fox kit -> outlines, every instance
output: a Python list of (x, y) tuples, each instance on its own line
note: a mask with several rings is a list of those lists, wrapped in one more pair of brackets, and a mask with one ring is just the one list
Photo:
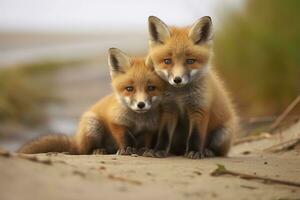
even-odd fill
[(211, 65), (212, 55), (212, 23), (210, 17), (203, 17), (198, 20), (190, 27), (183, 28), (173, 27), (169, 27), (157, 17), (150, 16), (148, 20), (150, 40), (149, 41), (150, 48), (147, 62), (153, 65), (157, 74), (164, 80), (169, 83), (164, 96), (165, 102), (175, 102), (179, 108), (188, 118), (189, 124), (185, 155), (190, 158), (198, 158), (214, 156), (226, 156), (230, 148), (233, 137), (236, 131), (237, 118), (227, 92)]
[(135, 153), (135, 147), (144, 147), (147, 149), (151, 149), (154, 142), (153, 138), (158, 131), (161, 118), (161, 109), (160, 102), (166, 83), (155, 73), (153, 68), (146, 67), (144, 58), (131, 58), (117, 48), (111, 48), (109, 51), (108, 61), (110, 68), (110, 73), (114, 92), (100, 100), (86, 112), (82, 116), (77, 133), (74, 138), (69, 138), (65, 136), (47, 136), (24, 146), (19, 152), (24, 153), (39, 153), (53, 151), (58, 152), (67, 151), (74, 154), (109, 153), (115, 153), (118, 149), (118, 153), (124, 155)]
[(165, 83), (155, 73), (152, 69), (145, 65), (145, 59), (141, 58), (131, 58), (119, 50), (114, 48), (109, 50), (109, 57), (108, 59), (114, 94), (107, 96), (95, 105), (87, 112), (83, 116), (76, 139), (80, 154), (87, 154), (96, 149), (101, 148), (102, 144), (97, 141), (102, 141), (103, 132), (109, 132), (116, 143), (120, 154), (132, 154), (134, 139), (138, 137), (138, 134), (144, 133), (145, 142), (143, 146), (150, 149), (152, 142), (152, 138), (158, 131), (160, 120), (160, 102)]

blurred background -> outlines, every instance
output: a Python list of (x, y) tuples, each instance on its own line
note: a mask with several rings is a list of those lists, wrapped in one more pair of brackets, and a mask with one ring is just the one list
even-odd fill
[(107, 49), (111, 47), (117, 47), (132, 55), (144, 55), (147, 51), (147, 19), (149, 15), (156, 15), (168, 24), (182, 26), (191, 24), (200, 17), (207, 15), (212, 17), (215, 30), (215, 57), (216, 67), (231, 92), (237, 108), (245, 123), (255, 119), (263, 119), (270, 122), (289, 105), (297, 96), (300, 92), (300, 16), (299, 12), (300, 1), (296, 0), (200, 0), (146, 1), (130, 0), (124, 1), (112, 0), (108, 1), (100, 0), (0, 0), (0, 146), (10, 150), (15, 150), (24, 142), (42, 134), (57, 133), (74, 134), (81, 114), (97, 100), (111, 91), (106, 55)]

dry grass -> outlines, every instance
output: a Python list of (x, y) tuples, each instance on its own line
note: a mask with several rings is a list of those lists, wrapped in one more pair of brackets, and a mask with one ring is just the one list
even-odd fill
[(216, 35), (215, 48), (217, 66), (226, 79), (227, 82), (234, 94), (242, 114), (247, 116), (270, 115), (279, 113), (300, 93), (300, 83), (299, 85), (300, 69), (299, 49), (300, 43), (300, 19), (299, 10), (300, 2), (295, 0), (288, 1), (274, 0), (267, 0), (263, 1), (257, 0), (250, 0), (245, 2), (245, 8), (241, 11), (232, 12), (227, 15), (219, 31)]
[(53, 61), (44, 61), (38, 63), (26, 64), (0, 70), (0, 122), (11, 121), (28, 125), (34, 125), (41, 122), (45, 119), (45, 108), (47, 103), (57, 100), (55, 97), (55, 90), (51, 86), (51, 74), (62, 67), (73, 66), (81, 63), (81, 61), (61, 61), (57, 62)]

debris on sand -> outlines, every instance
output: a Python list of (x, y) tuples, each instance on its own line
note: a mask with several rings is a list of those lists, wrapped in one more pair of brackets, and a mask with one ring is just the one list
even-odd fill
[(240, 185), (240, 187), (252, 190), (256, 190), (257, 188), (252, 186), (244, 185)]
[(235, 141), (234, 140), (234, 145), (235, 145), (251, 142), (261, 140), (270, 138), (273, 136), (269, 133), (266, 133), (264, 132), (258, 135), (251, 136), (245, 137), (238, 139)]
[(13, 157), (11, 156), (17, 157), (28, 160), (34, 162), (45, 164), (47, 165), (51, 165), (52, 163), (53, 162), (49, 159), (45, 159), (41, 160), (36, 157), (37, 156), (22, 154), (10, 153), (10, 152), (5, 150), (1, 148), (0, 149), (0, 156), (5, 157)]
[(142, 185), (142, 182), (138, 181), (139, 180), (134, 180), (123, 177), (121, 177), (110, 174), (109, 176), (108, 174), (108, 178), (113, 180), (122, 181), (120, 182), (125, 182), (136, 185)]
[(212, 172), (211, 173), (210, 175), (215, 177), (225, 175), (230, 175), (238, 177), (243, 179), (252, 180), (262, 180), (264, 184), (265, 183), (273, 183), (287, 185), (291, 186), (300, 187), (300, 183), (296, 182), (281, 180), (264, 177), (260, 176), (247, 174), (236, 172), (231, 170), (227, 170), (224, 165), (218, 164), (217, 165), (217, 169)]
[(72, 173), (75, 175), (77, 175), (83, 178), (87, 176), (86, 175), (84, 172), (76, 170), (75, 169)]
[(199, 176), (203, 174), (199, 171), (194, 171), (193, 173)]
[(52, 165), (52, 161), (49, 159), (42, 159), (44, 160), (38, 159), (38, 157), (31, 155), (21, 154), (17, 154), (17, 157), (28, 160), (30, 161), (39, 163), (47, 165)]
[(10, 157), (11, 156), (10, 152), (7, 151), (1, 148), (0, 149), (0, 156), (5, 157)]
[(300, 103), (300, 95), (296, 97), (292, 103), (291, 101), (291, 103), (284, 111), (274, 122), (273, 125), (272, 123), (268, 129), (269, 132), (271, 132), (277, 129), (282, 121), (286, 118), (291, 111), (296, 107), (296, 105)]
[(267, 149), (263, 150), (266, 152), (275, 153), (280, 152), (287, 151), (295, 149), (296, 146), (300, 145), (300, 137), (296, 138), (286, 141), (283, 142), (272, 146), (267, 148)]

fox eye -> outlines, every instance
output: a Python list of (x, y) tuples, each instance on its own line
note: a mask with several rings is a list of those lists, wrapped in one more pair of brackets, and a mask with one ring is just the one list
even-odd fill
[(125, 89), (126, 91), (131, 92), (132, 92), (134, 88), (131, 86), (127, 86)]
[(189, 64), (194, 64), (196, 60), (194, 59), (186, 59), (186, 63)]
[(149, 85), (147, 89), (149, 90), (147, 91), (153, 91), (157, 88), (155, 86), (151, 85)]
[(168, 65), (172, 63), (172, 60), (168, 58), (169, 59), (164, 59), (164, 63)]

